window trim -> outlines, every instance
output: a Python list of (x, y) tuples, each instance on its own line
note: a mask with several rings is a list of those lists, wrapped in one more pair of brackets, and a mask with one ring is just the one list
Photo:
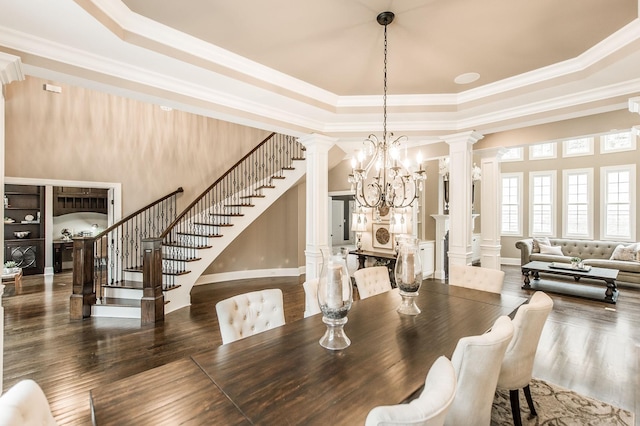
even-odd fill
[[(580, 169), (563, 169), (562, 204), (563, 216), (562, 225), (562, 238), (571, 239), (594, 239), (594, 168), (582, 168)], [(587, 173), (587, 181), (588, 189), (587, 194), (588, 198), (587, 205), (587, 213), (588, 217), (587, 230), (587, 235), (570, 233), (567, 231), (568, 225), (568, 179), (569, 175), (578, 174), (583, 174)]]
[[(540, 236), (555, 237), (557, 230), (557, 199), (558, 195), (557, 186), (557, 170), (548, 170), (546, 171), (535, 171), (529, 172), (529, 198), (528, 202), (529, 206), (529, 232), (530, 236)], [(534, 178), (538, 176), (551, 176), (551, 192), (552, 190), (551, 199), (551, 229), (550, 233), (534, 233), (533, 229), (534, 217), (534, 204), (533, 200), (534, 194)]]
[[(600, 227), (601, 239), (605, 240), (624, 241), (634, 242), (636, 233), (636, 191), (634, 191), (636, 179), (636, 164), (625, 164), (627, 165), (604, 166), (600, 167), (600, 195), (601, 199), (600, 208)], [(630, 235), (626, 238), (618, 236), (612, 236), (607, 234), (606, 222), (607, 198), (607, 173), (611, 171), (630, 171), (630, 184), (631, 188), (630, 193)]]
[[(563, 157), (570, 157), (587, 156), (594, 155), (594, 136), (585, 136), (583, 137), (576, 137), (571, 139), (567, 139), (562, 141), (563, 151)], [(588, 151), (584, 152), (572, 153), (568, 152), (568, 147), (571, 142), (581, 140), (585, 138), (588, 142)]]
[[(529, 146), (529, 160), (536, 160), (553, 159), (557, 158), (557, 142), (545, 142), (541, 143), (534, 144)], [(552, 145), (552, 153), (548, 155), (535, 155), (534, 150), (535, 146), (540, 146), (543, 145)]]
[(517, 202), (518, 210), (518, 230), (514, 232), (503, 232), (502, 209), (499, 210), (500, 218), (499, 224), (500, 228), (500, 235), (503, 236), (514, 237), (512, 236), (523, 237), (523, 223), (524, 223), (522, 203), (523, 197), (523, 172), (514, 172), (510, 173), (500, 173), (500, 192), (499, 196), (500, 204), (502, 207), (503, 193), (503, 182), (504, 178), (516, 178), (518, 183), (518, 204)]
[[(620, 152), (631, 151), (635, 151), (637, 148), (637, 137), (631, 129), (627, 131), (621, 131), (611, 132), (604, 134), (600, 135), (599, 139), (600, 141), (600, 154), (606, 154)], [(630, 147), (614, 148), (607, 149), (605, 145), (605, 137), (612, 135), (619, 134), (624, 133), (630, 133)]]
[[(510, 148), (505, 148), (505, 151), (501, 154), (500, 158), (500, 162), (513, 162), (524, 161), (524, 151), (523, 147), (514, 147)], [(518, 156), (513, 158), (504, 158), (504, 155), (509, 151), (518, 153)]]

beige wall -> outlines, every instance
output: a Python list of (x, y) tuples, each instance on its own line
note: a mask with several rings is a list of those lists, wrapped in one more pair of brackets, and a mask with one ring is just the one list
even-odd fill
[[(305, 264), (304, 250), (300, 258), (299, 240), (305, 241), (304, 215), (299, 215), (299, 192), (303, 191), (304, 185), (297, 185), (289, 190), (281, 197), (255, 221), (235, 240), (231, 243), (212, 265), (208, 267), (204, 274), (212, 274), (231, 271), (296, 268)], [(302, 234), (300, 234), (300, 223), (302, 223)], [(304, 204), (301, 211), (304, 212)]]
[[(11, 83), (6, 88), (6, 113), (5, 176), (84, 181), (118, 182), (122, 184), (123, 216), (182, 186), (185, 191), (178, 199), (180, 211), (251, 149), (267, 136), (268, 132), (179, 111), (164, 112), (158, 106), (90, 90), (29, 77), (24, 81)], [(215, 266), (216, 271), (224, 271), (305, 265), (300, 261), (298, 228), (292, 220), (297, 220), (298, 190), (292, 190), (269, 211), (265, 213), (216, 260), (230, 270)], [(62, 86), (62, 94), (47, 92), (42, 89), (44, 82)]]
[(158, 106), (82, 88), (51, 82), (62, 87), (61, 95), (45, 91), (41, 88), (46, 81), (30, 77), (23, 81), (7, 85), (6, 116), (6, 165), (5, 176), (90, 181), (122, 182), (123, 213), (129, 213), (181, 186), (186, 190), (179, 202), (183, 205), (192, 200), (224, 172), (266, 136), (268, 132), (178, 111), (164, 112)]

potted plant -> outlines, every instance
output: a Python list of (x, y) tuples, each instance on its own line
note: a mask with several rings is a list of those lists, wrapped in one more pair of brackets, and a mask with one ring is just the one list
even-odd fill
[(571, 257), (570, 260), (572, 267), (579, 268), (581, 267), (582, 259), (579, 257)]
[(17, 266), (16, 262), (12, 261), (8, 261), (4, 264), (4, 268), (3, 273), (6, 274), (13, 274), (19, 272), (20, 267), (19, 269)]

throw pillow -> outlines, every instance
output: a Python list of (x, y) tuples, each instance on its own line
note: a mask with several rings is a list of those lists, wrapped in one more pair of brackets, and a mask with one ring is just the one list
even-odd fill
[(562, 256), (564, 255), (560, 246), (553, 246), (541, 243), (539, 243), (540, 253), (543, 254), (559, 255)]
[(551, 244), (548, 237), (544, 237), (538, 238), (534, 237), (533, 240), (533, 247), (532, 252), (535, 253), (540, 253), (540, 244), (545, 244), (543, 245), (551, 246)]
[(619, 244), (614, 250), (609, 260), (633, 261), (638, 260), (638, 253), (639, 253), (637, 244), (633, 244), (626, 246)]

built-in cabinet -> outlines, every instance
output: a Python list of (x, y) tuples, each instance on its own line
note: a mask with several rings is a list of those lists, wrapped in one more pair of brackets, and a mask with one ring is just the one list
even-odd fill
[(423, 277), (424, 279), (429, 278), (434, 274), (434, 268), (435, 246), (435, 241), (431, 240), (425, 241), (420, 241), (419, 246), (420, 255), (420, 259), (422, 264)]
[(44, 244), (45, 236), (44, 219), (45, 215), (44, 206), (44, 186), (5, 184), (5, 190), (4, 209), (5, 261), (14, 261), (23, 271), (23, 275), (36, 274), (42, 274), (44, 270)]
[(108, 189), (96, 188), (66, 187), (53, 187), (53, 216), (59, 216), (72, 213), (83, 212), (92, 212), (108, 214)]

